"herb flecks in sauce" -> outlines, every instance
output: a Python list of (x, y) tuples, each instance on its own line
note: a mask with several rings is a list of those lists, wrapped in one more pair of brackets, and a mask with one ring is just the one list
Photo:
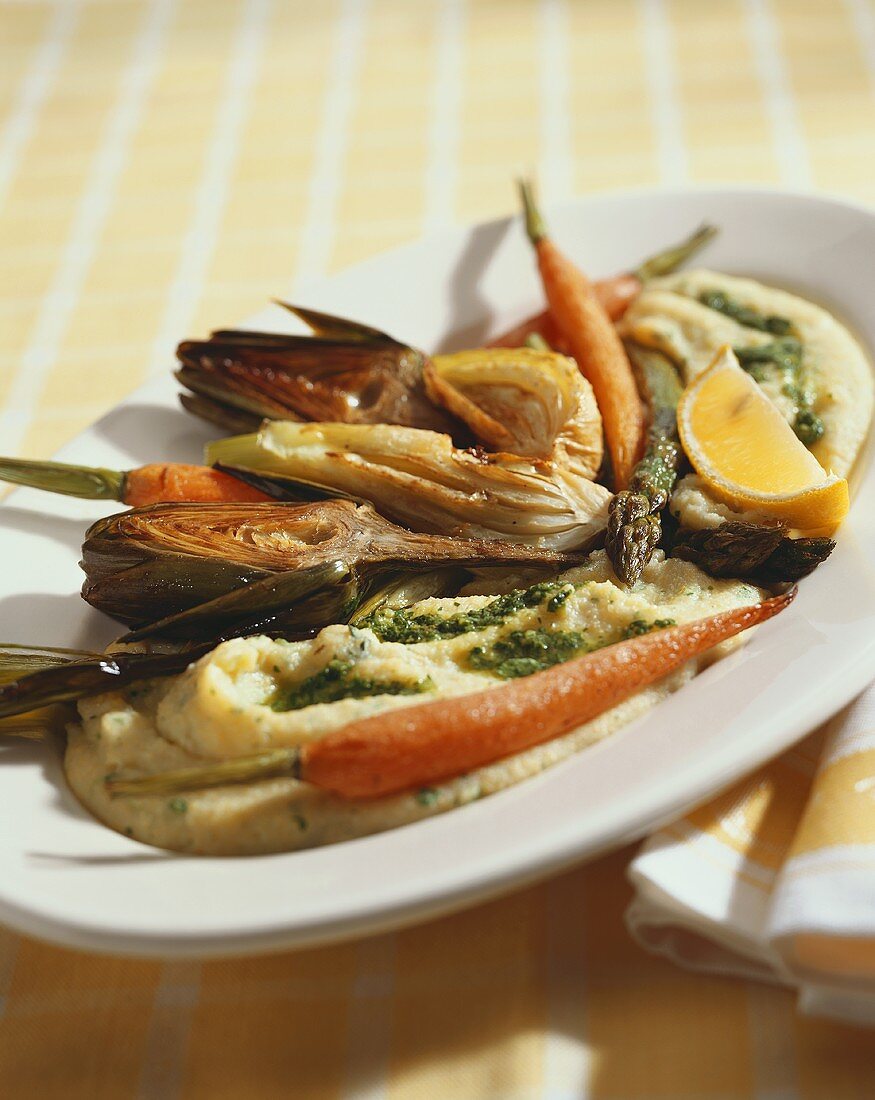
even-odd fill
[(779, 316), (764, 316), (758, 312), (743, 305), (720, 290), (705, 291), (699, 296), (699, 301), (706, 306), (731, 318), (743, 326), (780, 336), (790, 334), (792, 327), (790, 321)]
[(796, 435), (809, 448), (824, 435), (824, 424), (813, 408), (817, 396), (807, 379), (803, 362), (804, 348), (801, 342), (793, 333), (793, 326), (788, 319), (777, 316), (765, 316), (739, 303), (722, 292), (714, 290), (700, 294), (699, 302), (733, 319), (743, 326), (774, 335), (777, 339), (756, 347), (735, 347), (734, 351), (741, 365), (759, 383), (767, 381), (777, 373), (783, 395), (790, 399), (795, 408), (793, 426)]
[(757, 346), (736, 348), (735, 353), (740, 362), (752, 375), (758, 381), (763, 380), (756, 374), (765, 366), (770, 364), (797, 375), (801, 368), (803, 349), (801, 342), (795, 337), (788, 336)]
[(565, 661), (575, 656), (599, 647), (592, 645), (586, 635), (571, 631), (550, 631), (539, 628), (525, 631), (513, 631), (488, 647), (474, 647), (468, 655), (468, 662), (471, 668), (478, 671), (487, 671), (502, 679), (510, 679), (527, 676)]
[(822, 419), (810, 409), (800, 409), (796, 414), (793, 425), (796, 435), (807, 447), (811, 447), (823, 436), (825, 429)]
[(677, 625), (674, 619), (658, 619), (651, 623), (645, 621), (640, 619), (635, 619), (630, 622), (624, 630), (622, 636), (623, 640), (627, 640), (632, 638), (641, 636), (657, 629), (661, 629)]
[(526, 608), (535, 608), (544, 602), (547, 612), (556, 613), (575, 590), (572, 583), (551, 581), (538, 583), (527, 589), (518, 589), (497, 597), (482, 607), (445, 617), (432, 614), (413, 614), (407, 609), (394, 609), (380, 608), (358, 625), (370, 628), (381, 641), (414, 644), (462, 635), (502, 624), (507, 618)]
[[(603, 647), (609, 641), (602, 637), (595, 641), (582, 632), (538, 629), (512, 631), (487, 647), (474, 647), (468, 655), (468, 664), (473, 669), (490, 673), (502, 679), (510, 679), (528, 676), (573, 658)], [(640, 636), (654, 630), (676, 625), (674, 619), (658, 619), (651, 623), (637, 619), (631, 621), (620, 634), (622, 640)]]
[(297, 684), (279, 690), (270, 704), (272, 710), (282, 712), (300, 709), (319, 703), (331, 703), (350, 698), (357, 699), (381, 695), (412, 695), (425, 693), (433, 689), (433, 682), (428, 678), (416, 681), (378, 680), (353, 675), (354, 663), (333, 658), (322, 670)]

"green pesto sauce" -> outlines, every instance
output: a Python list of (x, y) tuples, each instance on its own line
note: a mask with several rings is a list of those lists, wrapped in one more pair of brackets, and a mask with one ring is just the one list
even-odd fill
[(704, 305), (731, 318), (741, 325), (778, 336), (788, 335), (792, 329), (791, 322), (783, 317), (771, 315), (764, 316), (758, 312), (741, 304), (720, 290), (712, 290), (701, 293), (699, 300)]
[(624, 630), (622, 634), (623, 641), (644, 635), (656, 629), (661, 629), (677, 625), (674, 619), (659, 619), (649, 624), (643, 620), (637, 619), (631, 621)]
[[(609, 643), (603, 638), (594, 639), (581, 632), (571, 631), (554, 631), (539, 628), (525, 631), (513, 631), (486, 647), (477, 646), (470, 651), (467, 658), (469, 667), (474, 670), (488, 672), (502, 679), (511, 679), (528, 676), (581, 655), (597, 650)], [(631, 621), (620, 635), (623, 640), (643, 635), (653, 630), (675, 625), (675, 619), (658, 619), (651, 623), (639, 619)]]
[(573, 657), (596, 648), (583, 633), (570, 631), (550, 631), (539, 628), (525, 631), (514, 631), (487, 647), (476, 646), (470, 651), (467, 658), (469, 666), (475, 671), (487, 671), (502, 679), (510, 679), (527, 676), (565, 661)]
[(803, 362), (804, 348), (801, 342), (793, 333), (793, 326), (788, 319), (777, 316), (765, 316), (739, 303), (722, 292), (717, 290), (704, 292), (698, 299), (701, 303), (735, 320), (746, 327), (774, 335), (776, 339), (758, 347), (735, 347), (734, 351), (741, 365), (759, 384), (777, 376), (782, 393), (791, 400), (795, 409), (793, 427), (797, 437), (809, 448), (822, 437), (825, 429), (822, 420), (812, 409), (818, 395), (810, 384)]
[(379, 608), (358, 625), (372, 630), (381, 641), (413, 644), (438, 640), (480, 630), (503, 623), (509, 617), (526, 608), (534, 608), (543, 603), (547, 612), (556, 613), (574, 591), (574, 585), (567, 582), (540, 582), (527, 589), (519, 589), (497, 597), (482, 607), (444, 617), (433, 614), (411, 614), (410, 609), (397, 609)]
[(358, 699), (380, 695), (414, 695), (431, 691), (434, 685), (430, 679), (414, 681), (377, 680), (351, 675), (354, 663), (333, 659), (319, 672), (297, 684), (279, 690), (270, 703), (271, 709), (282, 712), (300, 709), (319, 703), (331, 703), (350, 698)]

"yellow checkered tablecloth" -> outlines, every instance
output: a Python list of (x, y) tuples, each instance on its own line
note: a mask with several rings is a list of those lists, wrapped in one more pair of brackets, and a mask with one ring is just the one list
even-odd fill
[[(546, 200), (631, 184), (741, 181), (821, 188), (875, 201), (875, 5), (869, 0), (177, 0), (64, 0), (0, 6), (0, 451), (46, 456), (153, 372), (168, 370), (177, 338), (241, 319), (288, 286), (444, 225), (507, 213), (515, 204), (510, 181), (521, 168), (536, 168)], [(248, 960), (167, 964), (106, 959), (58, 949), (0, 930), (0, 1094), (4, 1097), (174, 1097), (546, 1098), (844, 1100), (875, 1092), (872, 1033), (796, 1017), (790, 992), (684, 973), (635, 949), (622, 926), (627, 850), (501, 901), (407, 931), (327, 949)]]

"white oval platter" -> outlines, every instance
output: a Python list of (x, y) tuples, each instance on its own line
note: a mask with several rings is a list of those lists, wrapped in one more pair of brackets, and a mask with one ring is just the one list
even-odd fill
[[(20, 743), (0, 745), (0, 920), (24, 932), (83, 949), (150, 956), (221, 955), (303, 946), (383, 930), (448, 912), (510, 890), (646, 833), (779, 752), (849, 701), (875, 674), (875, 478), (870, 443), (853, 477), (854, 506), (831, 559), (807, 580), (791, 610), (761, 628), (746, 648), (712, 668), (645, 718), (534, 780), (448, 814), (376, 836), (306, 852), (242, 859), (190, 858), (148, 848), (104, 828), (83, 811), (65, 788), (59, 758), (48, 747)], [(624, 270), (707, 219), (722, 232), (701, 259), (708, 266), (774, 281), (836, 308), (871, 350), (875, 345), (875, 215), (860, 207), (821, 198), (767, 191), (727, 190), (621, 193), (585, 199), (548, 211), (555, 238), (594, 276)], [(532, 258), (517, 220), (503, 220), (430, 238), (375, 258), (308, 289), (300, 302), (365, 321), (424, 348), (469, 346), (527, 315), (541, 300)], [(86, 522), (113, 509), (21, 490), (0, 506), (0, 640), (91, 648), (108, 642), (119, 629), (79, 600), (78, 552)], [(179, 410), (169, 361), (166, 376), (143, 387), (59, 453), (62, 460), (124, 468), (157, 459), (196, 461), (210, 431)], [(275, 307), (248, 322), (254, 326), (289, 326), (287, 315)]]

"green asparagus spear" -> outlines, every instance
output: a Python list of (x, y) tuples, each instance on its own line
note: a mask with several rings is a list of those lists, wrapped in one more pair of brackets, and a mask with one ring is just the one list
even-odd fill
[(681, 453), (677, 432), (676, 410), (682, 387), (675, 368), (667, 358), (657, 351), (629, 344), (628, 353), (637, 373), (640, 388), (650, 408), (651, 421), (644, 455), (635, 468), (628, 489), (617, 494), (610, 503), (606, 541), (606, 549), (618, 578), (626, 584), (635, 584), (661, 538), (661, 523), (659, 513), (667, 503), (674, 485)]

